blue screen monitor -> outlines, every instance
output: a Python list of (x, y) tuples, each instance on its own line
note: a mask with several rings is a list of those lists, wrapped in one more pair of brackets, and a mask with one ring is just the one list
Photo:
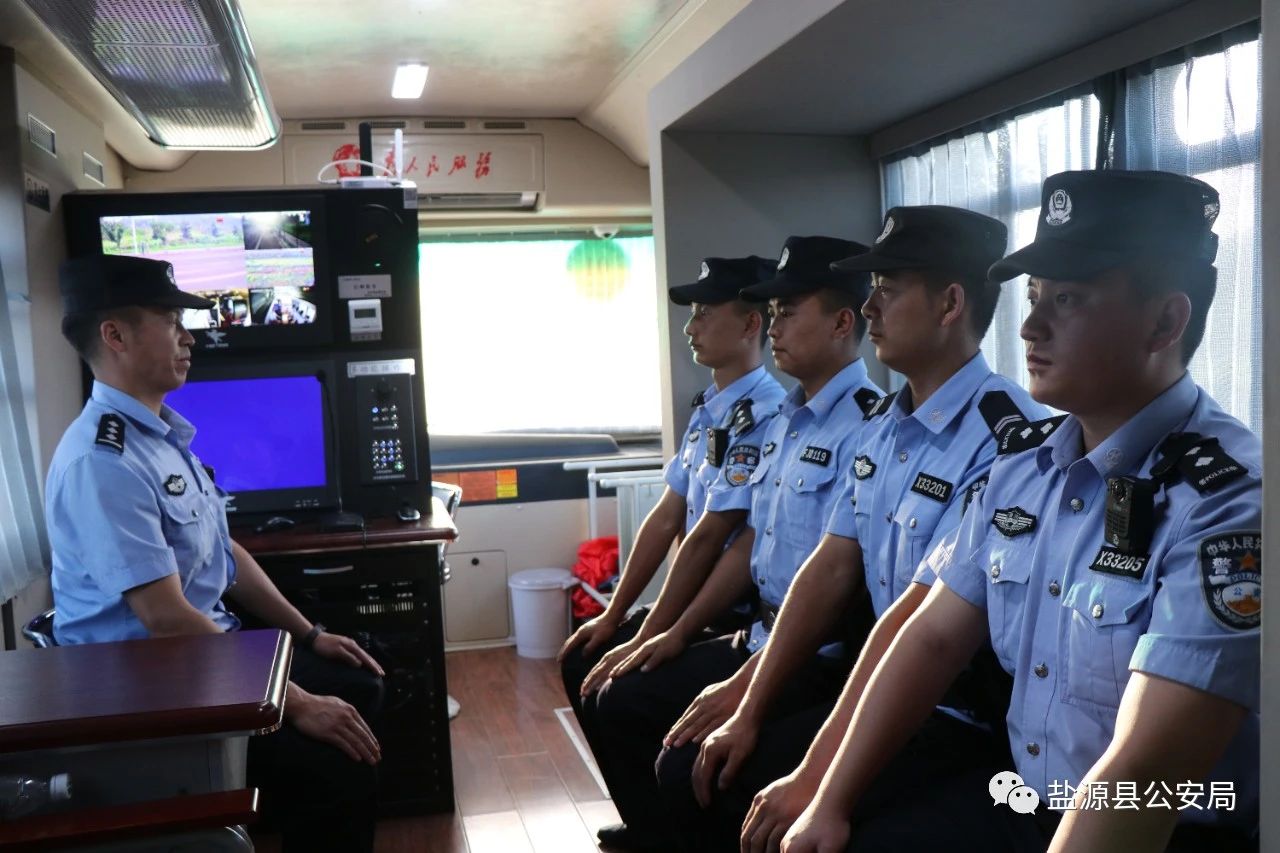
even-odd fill
[(325, 391), (315, 370), (295, 375), (247, 376), (192, 380), (168, 395), (165, 402), (194, 425), (197, 433), (191, 448), (203, 463), (215, 469), (217, 484), (232, 495), (227, 512), (254, 513), (326, 508), (336, 505), (336, 489), (333, 480)]

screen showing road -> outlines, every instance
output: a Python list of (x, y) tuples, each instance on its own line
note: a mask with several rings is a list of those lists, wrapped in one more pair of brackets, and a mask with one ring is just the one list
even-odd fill
[(315, 324), (317, 307), (311, 292), (315, 284), (311, 212), (289, 211), (175, 214), (101, 217), (100, 226), (103, 252), (163, 259), (172, 263), (178, 287), (216, 302), (209, 310), (187, 310), (183, 322), (190, 330), (271, 325)]

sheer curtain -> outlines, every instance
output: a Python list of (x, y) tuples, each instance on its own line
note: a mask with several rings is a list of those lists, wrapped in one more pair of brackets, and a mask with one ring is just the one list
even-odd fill
[(6, 602), (47, 571), (49, 554), (37, 471), (23, 403), (23, 396), (3, 274), (0, 269), (0, 602)]
[(1204, 341), (1189, 367), (1194, 378), (1227, 410), (1259, 433), (1262, 426), (1262, 308), (1259, 152), (1260, 144), (1260, 50), (1257, 24), (1252, 24), (1128, 70), (1118, 112), (1115, 164), (1118, 168), (1166, 170), (1199, 177), (1220, 192), (1221, 210), (1214, 229), (1219, 238), (1217, 292), (1209, 314)]
[[(999, 219), (1009, 227), (1009, 251), (1029, 243), (1034, 236), (1043, 178), (1062, 170), (1092, 168), (1099, 127), (1099, 103), (1091, 92), (1077, 90), (1040, 104), (1019, 115), (1009, 115), (986, 122), (982, 127), (882, 164), (883, 203), (886, 209), (899, 205), (944, 204), (970, 209)], [(1024, 276), (1004, 284), (1002, 295), (982, 350), (993, 369), (1026, 386), (1028, 380), (1019, 329), (1027, 313)], [(899, 388), (903, 379), (894, 375), (891, 385)]]

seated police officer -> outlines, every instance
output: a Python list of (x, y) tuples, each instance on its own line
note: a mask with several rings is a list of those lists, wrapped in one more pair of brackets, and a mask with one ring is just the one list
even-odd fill
[[(650, 582), (678, 536), (684, 533), (695, 549), (705, 548), (713, 555), (722, 549), (735, 528), (730, 519), (716, 518), (702, 524), (708, 491), (718, 479), (725, 479), (725, 489), (744, 489), (759, 460), (762, 432), (784, 396), (784, 390), (762, 364), (762, 349), (767, 323), (759, 305), (738, 299), (740, 290), (773, 276), (777, 263), (754, 256), (742, 258), (708, 258), (702, 261), (698, 281), (670, 288), (669, 296), (675, 304), (692, 308), (685, 329), (695, 363), (710, 368), (713, 382), (692, 401), (694, 410), (680, 450), (665, 466), (665, 492), (637, 531), (636, 540), (605, 612), (581, 626), (566, 642), (558, 655), (566, 693), (591, 748), (600, 757), (593, 701), (582, 703), (583, 684), (589, 672), (605, 654), (644, 632), (648, 610), (643, 608), (628, 618), (627, 613)], [(617, 826), (601, 829), (601, 839), (615, 840), (622, 830)]]
[(95, 375), (91, 397), (55, 449), (46, 485), (47, 522), (52, 553), (55, 639), (64, 645), (237, 630), (241, 623), (221, 602), (224, 596), (264, 623), (288, 631), (297, 641), (281, 730), (250, 741), (249, 782), (264, 790), (264, 808), (281, 818), (285, 850), (372, 850), (378, 744), (362, 714), (374, 714), (381, 698), (381, 669), (352, 639), (322, 632), (288, 603), (252, 557), (230, 538), (221, 492), (189, 448), (196, 430), (163, 402), (165, 396), (186, 382), (194, 339), (181, 323), (183, 308), (208, 309), (212, 303), (177, 289), (170, 263), (121, 255), (68, 260), (59, 272), (64, 309), (62, 331)]
[[(1033, 397), (1071, 414), (1009, 429), (985, 487), (966, 513), (951, 553), (940, 557), (939, 582), (899, 636), (869, 683), (836, 758), (814, 799), (785, 836), (783, 851), (935, 849), (999, 851), (1219, 851), (1248, 849), (1257, 818), (1260, 594), (1261, 590), (1261, 464), (1259, 439), (1197, 387), (1185, 370), (1202, 337), (1215, 286), (1217, 192), (1203, 182), (1165, 172), (1064, 172), (1045, 181), (1035, 242), (992, 267), (995, 281), (1027, 273), (1031, 312), (1022, 326)], [(890, 764), (972, 653), (987, 637), (1014, 683), (1007, 728), (1017, 777), (954, 776), (876, 810), (864, 809), (863, 794)]]
[[(832, 272), (830, 263), (866, 248), (857, 243), (825, 237), (791, 237), (785, 244), (775, 278), (744, 290), (742, 296), (759, 301), (770, 300), (770, 341), (777, 366), (799, 382), (766, 428), (760, 461), (746, 491), (719, 480), (711, 487), (706, 515), (749, 512), (748, 525), (716, 564), (708, 580), (673, 608), (671, 621), (614, 670), (596, 702), (606, 762), (623, 783), (609, 784), (636, 846), (672, 849), (671, 821), (659, 802), (654, 767), (665, 733), (706, 686), (730, 679), (719, 698), (727, 705), (736, 705), (749, 678), (731, 679), (765, 642), (772, 619), (801, 563), (817, 543), (861, 427), (864, 415), (880, 397), (857, 353), (864, 329), (858, 310), (866, 297), (868, 275)], [(798, 702), (810, 702), (815, 695), (836, 695), (847, 671), (841, 642), (831, 642), (794, 674), (791, 695)], [(747, 634), (700, 641), (700, 633), (719, 613), (757, 586), (765, 613)], [(659, 616), (673, 594), (669, 583), (649, 619)]]
[[(905, 620), (923, 600), (934, 578), (923, 558), (958, 524), (965, 507), (983, 486), (997, 449), (992, 426), (1009, 420), (1035, 420), (1049, 414), (1018, 385), (990, 370), (979, 349), (1001, 294), (999, 286), (987, 282), (987, 269), (1005, 253), (1007, 233), (1000, 221), (969, 211), (946, 206), (893, 207), (872, 250), (835, 264), (838, 269), (874, 273), (872, 291), (862, 309), (879, 361), (906, 377), (905, 388), (882, 399), (869, 414), (856, 451), (843, 472), (844, 492), (836, 501), (823, 538), (795, 577), (741, 704), (723, 724), (697, 700), (668, 736), (670, 747), (658, 761), (663, 793), (678, 799), (693, 796), (710, 811), (709, 834), (697, 847), (736, 850), (752, 798), (766, 785), (796, 772), (768, 795), (743, 837), (761, 851), (771, 834), (785, 830), (811, 798), (846, 729), (863, 686)], [(838, 713), (823, 725), (836, 703), (828, 697), (783, 716), (772, 714), (792, 673), (818, 650), (852, 601), (868, 592), (878, 621), (841, 696)], [(957, 691), (936, 715), (939, 738), (948, 744), (918, 771), (933, 779), (951, 767), (987, 763), (1004, 747), (993, 743), (987, 722), (1002, 720), (1008, 703), (994, 710)], [(998, 419), (979, 409), (999, 407)], [(692, 792), (684, 790), (692, 764)], [(780, 809), (790, 817), (765, 813)]]

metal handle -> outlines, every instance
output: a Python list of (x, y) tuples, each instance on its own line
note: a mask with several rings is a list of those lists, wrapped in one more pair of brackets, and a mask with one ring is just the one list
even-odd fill
[(355, 571), (355, 565), (347, 565), (338, 567), (324, 568), (303, 568), (303, 575), (334, 575)]

